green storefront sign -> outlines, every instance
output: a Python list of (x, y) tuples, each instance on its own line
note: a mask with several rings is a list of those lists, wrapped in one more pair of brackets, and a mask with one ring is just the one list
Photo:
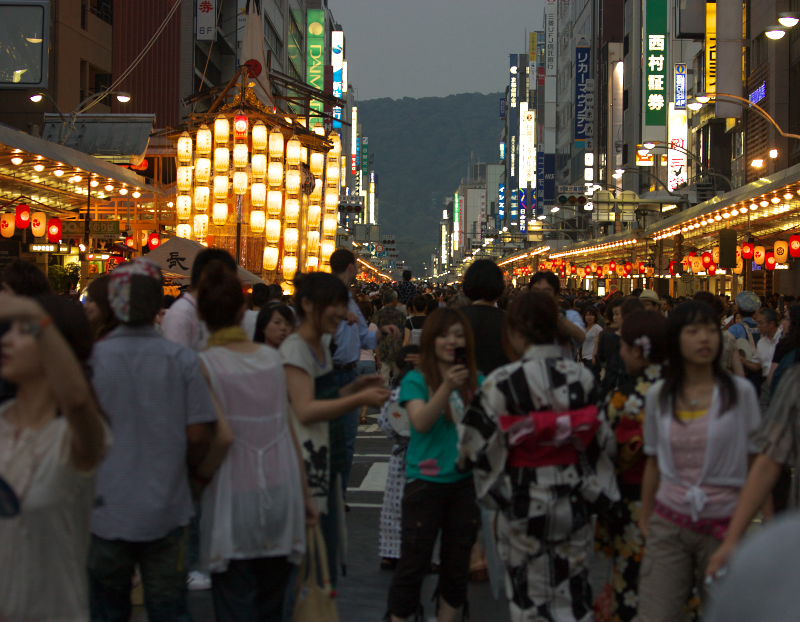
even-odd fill
[[(306, 80), (309, 85), (321, 91), (325, 90), (326, 31), (325, 26), (325, 11), (317, 9), (308, 9), (307, 14), (307, 61)], [(312, 100), (310, 106), (313, 111), (324, 112), (324, 102), (317, 100)], [(322, 115), (316, 115), (311, 112), (311, 127), (322, 122)]]
[(668, 25), (668, 0), (646, 0), (646, 32), (643, 44), (645, 71), (644, 97), (645, 117), (645, 125), (666, 127), (667, 123), (668, 103), (668, 76), (669, 72), (668, 51), (669, 32)]

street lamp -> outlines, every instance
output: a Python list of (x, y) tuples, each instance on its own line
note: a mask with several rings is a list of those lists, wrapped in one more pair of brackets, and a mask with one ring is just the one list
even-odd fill
[(785, 28), (792, 28), (800, 22), (800, 17), (797, 13), (793, 12), (781, 12), (778, 19), (779, 24)]
[(780, 25), (772, 25), (767, 28), (764, 33), (766, 37), (772, 40), (779, 40), (783, 38), (786, 34), (786, 30)]
[(700, 100), (721, 100), (739, 104), (743, 107), (752, 109), (772, 124), (779, 134), (784, 137), (800, 140), (800, 135), (784, 131), (774, 118), (762, 107), (746, 98), (734, 94), (719, 92), (714, 93), (700, 94), (694, 96), (687, 104), (687, 108), (696, 111), (703, 107), (703, 102)]

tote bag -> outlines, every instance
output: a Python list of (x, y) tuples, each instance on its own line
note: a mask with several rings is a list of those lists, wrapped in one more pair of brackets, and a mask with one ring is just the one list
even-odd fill
[(319, 526), (307, 529), (307, 551), (299, 572), (295, 607), (293, 617), (293, 622), (338, 622), (339, 618), (336, 608), (330, 579), (326, 549)]

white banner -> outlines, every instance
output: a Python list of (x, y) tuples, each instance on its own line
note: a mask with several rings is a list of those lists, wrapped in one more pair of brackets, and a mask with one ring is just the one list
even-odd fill
[(196, 39), (199, 41), (211, 41), (216, 40), (216, 8), (217, 0), (196, 0)]
[(536, 133), (535, 110), (528, 110), (528, 102), (520, 102), (520, 128), (519, 151), (519, 169), (518, 176), (520, 188), (526, 188), (529, 182), (534, 188), (536, 185)]

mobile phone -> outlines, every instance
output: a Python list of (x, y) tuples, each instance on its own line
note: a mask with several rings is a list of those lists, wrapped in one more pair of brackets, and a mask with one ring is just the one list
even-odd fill
[(466, 348), (462, 347), (458, 347), (460, 348), (456, 348), (454, 356), (454, 364), (459, 365), (466, 365), (468, 364)]

